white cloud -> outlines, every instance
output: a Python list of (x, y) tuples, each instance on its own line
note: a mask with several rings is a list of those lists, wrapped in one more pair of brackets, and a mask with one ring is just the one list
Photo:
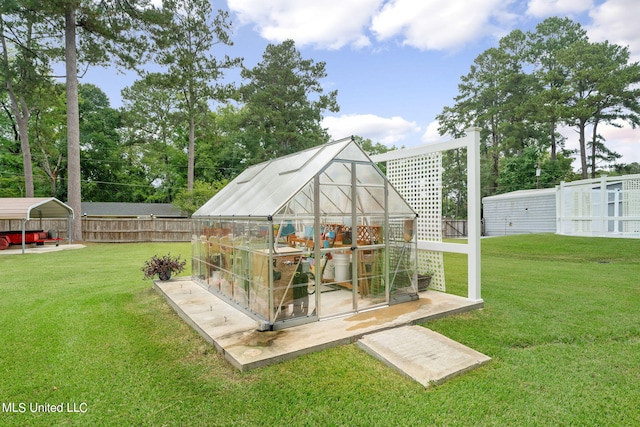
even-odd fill
[(593, 6), (593, 1), (577, 0), (530, 0), (528, 5), (527, 14), (540, 18), (552, 16), (572, 15), (588, 11)]
[(458, 47), (487, 35), (504, 32), (504, 28), (496, 28), (494, 21), (502, 24), (513, 21), (515, 15), (508, 11), (508, 5), (516, 0), (475, 0), (472, 7), (464, 1), (438, 0), (423, 1), (409, 0), (326, 0), (322, 1), (306, 0), (228, 0), (229, 9), (236, 14), (241, 24), (250, 24), (264, 38), (272, 42), (279, 42), (291, 38), (299, 45), (312, 45), (319, 48), (339, 49), (345, 46), (364, 47), (372, 44), (366, 32), (370, 30), (379, 41), (401, 38), (402, 44), (424, 50), (429, 49), (439, 50)]
[(257, 32), (264, 38), (272, 42), (281, 42), (287, 39), (293, 39), (299, 46), (314, 45), (321, 48), (338, 49), (348, 45), (359, 47), (369, 46), (370, 40), (364, 34), (363, 30), (368, 24), (372, 15), (379, 7), (383, 0), (334, 0), (312, 1), (288, 0), (228, 0), (229, 9), (236, 13), (241, 23), (254, 25)]
[(637, 24), (637, 20), (640, 15), (640, 3), (636, 0), (608, 0), (591, 11), (592, 24), (586, 27), (591, 41), (602, 41), (607, 40), (612, 43), (618, 44), (624, 46), (629, 46), (632, 61), (640, 61), (640, 28)]
[(392, 145), (420, 131), (420, 127), (415, 122), (411, 122), (399, 117), (384, 118), (371, 114), (343, 115), (339, 117), (325, 117), (321, 125), (326, 128), (333, 139), (339, 139), (353, 135), (357, 135), (371, 140), (375, 143), (381, 143), (387, 145)]
[(424, 1), (418, 2), (414, 0), (389, 0), (379, 13), (373, 17), (371, 29), (379, 40), (384, 40), (399, 36), (403, 39), (403, 44), (421, 49), (430, 49), (439, 50), (459, 47), (470, 41), (496, 31), (491, 24), (491, 18), (503, 19), (508, 16), (503, 13), (510, 1), (498, 0), (475, 0), (471, 7), (469, 3), (461, 1), (441, 0)]
[(451, 137), (447, 135), (441, 136), (438, 131), (438, 128), (440, 125), (438, 121), (432, 121), (428, 126), (421, 139), (425, 143), (429, 143), (446, 141), (451, 139)]

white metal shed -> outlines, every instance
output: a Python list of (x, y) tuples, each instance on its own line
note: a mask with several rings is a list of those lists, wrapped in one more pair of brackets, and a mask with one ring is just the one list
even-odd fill
[(556, 188), (543, 189), (522, 190), (482, 198), (485, 236), (497, 236), (534, 233), (556, 232)]

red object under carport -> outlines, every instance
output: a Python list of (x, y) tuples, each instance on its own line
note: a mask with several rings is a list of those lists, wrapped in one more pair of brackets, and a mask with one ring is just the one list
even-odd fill
[[(58, 242), (63, 239), (50, 237), (49, 233), (42, 230), (24, 230), (24, 244), (34, 244), (42, 245), (46, 242)], [(23, 241), (23, 231), (19, 230), (17, 231), (0, 231), (0, 237), (9, 245), (20, 245)], [(7, 248), (3, 248), (0, 242), (0, 250)]]

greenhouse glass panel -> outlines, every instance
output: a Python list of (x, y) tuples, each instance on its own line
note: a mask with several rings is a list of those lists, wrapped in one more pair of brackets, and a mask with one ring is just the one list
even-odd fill
[(381, 174), (379, 170), (376, 166), (368, 164), (357, 164), (357, 175), (356, 177), (358, 185), (374, 185), (385, 186), (385, 178)]
[(311, 182), (303, 188), (286, 204), (278, 211), (276, 215), (281, 216), (312, 216), (314, 212), (314, 192), (313, 183)]
[(389, 184), (388, 201), (388, 209), (389, 215), (415, 215), (415, 213), (398, 192)]
[(355, 142), (352, 142), (344, 148), (336, 157), (336, 159), (343, 160), (362, 162), (370, 163), (370, 160), (366, 154), (362, 150)]
[(351, 181), (352, 174), (351, 172), (352, 168), (350, 163), (337, 162), (333, 162), (323, 173), (321, 176), (320, 183), (323, 184), (341, 184), (351, 186)]
[(393, 218), (389, 220), (389, 240), (388, 242), (389, 260), (390, 299), (389, 304), (396, 303), (405, 302), (407, 296), (417, 291), (417, 265), (416, 218), (408, 218)]
[(324, 219), (328, 215), (336, 215), (341, 218), (346, 214), (351, 214), (351, 185), (322, 185), (320, 189), (320, 212)]
[(385, 211), (385, 188), (377, 187), (357, 187), (357, 200), (356, 207), (359, 213), (363, 215), (374, 213), (381, 213)]

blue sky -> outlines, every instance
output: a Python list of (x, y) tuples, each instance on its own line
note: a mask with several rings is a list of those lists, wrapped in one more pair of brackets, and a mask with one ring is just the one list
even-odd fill
[[(326, 62), (328, 77), (321, 82), (326, 90), (338, 89), (339, 113), (327, 113), (323, 124), (335, 139), (355, 134), (384, 144), (407, 147), (442, 140), (437, 134), (435, 118), (446, 105), (452, 105), (461, 76), (467, 74), (473, 61), (482, 51), (497, 45), (498, 39), (514, 29), (529, 30), (548, 16), (568, 17), (584, 26), (591, 41), (608, 41), (630, 47), (633, 61), (640, 61), (640, 26), (636, 23), (640, 12), (640, 1), (636, 0), (390, 0), (212, 0), (213, 9), (229, 9), (234, 26), (232, 55), (245, 58), (245, 66), (251, 67), (259, 61), (267, 44), (293, 39), (304, 58)], [(602, 127), (601, 132), (611, 148), (623, 155), (622, 162), (640, 162), (640, 130), (633, 130), (627, 125), (620, 129)], [(89, 69), (82, 82), (95, 83), (106, 92), (115, 108), (121, 106), (120, 90), (134, 81), (135, 75), (112, 75), (105, 79), (105, 69)], [(564, 129), (569, 149), (577, 147), (577, 135), (571, 129)]]

